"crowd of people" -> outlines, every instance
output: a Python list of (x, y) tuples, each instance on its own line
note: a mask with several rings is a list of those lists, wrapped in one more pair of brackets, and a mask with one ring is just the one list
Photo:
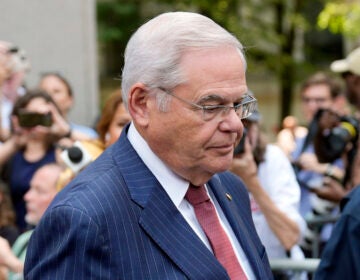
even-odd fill
[(0, 41), (0, 63), (1, 120), (0, 168), (1, 172), (0, 191), (0, 279), (20, 279), (22, 274), (27, 244), (34, 228), (38, 221), (29, 221), (30, 214), (37, 211), (39, 220), (52, 199), (54, 195), (44, 195), (48, 193), (55, 194), (59, 191), (77, 175), (78, 171), (74, 171), (64, 158), (65, 156), (76, 165), (80, 164), (71, 157), (70, 149), (74, 147), (75, 143), (81, 143), (83, 148), (80, 152), (88, 154), (90, 159), (89, 163), (94, 160), (110, 145), (114, 143), (119, 136), (122, 129), (131, 119), (124, 106), (119, 89), (110, 95), (99, 118), (97, 125), (93, 128), (77, 124), (71, 121), (68, 116), (74, 102), (74, 94), (70, 84), (67, 79), (58, 73), (47, 73), (42, 75), (36, 87), (28, 89), (25, 84), (25, 73), (30, 70), (30, 64), (27, 57), (18, 58), (26, 53), (11, 43)]
[[(359, 145), (360, 79), (360, 47), (350, 53), (347, 58), (331, 64), (332, 73), (316, 72), (303, 82), (299, 90), (301, 107), (305, 123), (300, 124), (293, 115), (285, 118), (276, 143), (270, 143), (261, 127), (262, 114), (257, 109), (256, 93), (249, 91), (245, 78), (246, 60), (241, 42), (209, 18), (196, 13), (172, 12), (159, 15), (141, 26), (130, 39), (126, 49), (121, 88), (110, 95), (94, 127), (88, 127), (69, 120), (69, 114), (76, 96), (68, 80), (56, 71), (42, 74), (36, 87), (29, 89), (24, 84), (30, 64), (25, 52), (11, 43), (0, 41), (0, 67), (1, 117), (0, 126), (0, 279), (170, 279), (309, 279), (307, 271), (272, 271), (268, 260), (279, 259), (303, 260), (316, 257), (322, 261), (314, 275), (316, 279), (338, 279), (346, 272), (360, 279), (358, 238), (359, 220), (356, 210), (359, 203), (360, 165)], [(313, 254), (314, 242), (320, 240), (318, 256)], [(322, 217), (325, 221), (315, 228), (313, 221)]]

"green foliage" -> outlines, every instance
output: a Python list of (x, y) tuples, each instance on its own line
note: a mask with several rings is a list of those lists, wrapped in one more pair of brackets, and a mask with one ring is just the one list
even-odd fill
[(322, 12), (319, 14), (317, 24), (322, 29), (328, 29), (332, 32), (336, 34), (340, 33), (352, 38), (356, 37), (360, 35), (360, 4), (355, 2), (351, 3), (331, 2), (326, 4)]
[(111, 1), (101, 1), (97, 2), (97, 11), (98, 33), (98, 39), (102, 42), (126, 42), (130, 36), (133, 31), (140, 25), (141, 19), (139, 15), (138, 2), (140, 1), (122, 0), (115, 0)]
[[(315, 70), (320, 70), (321, 64), (326, 64), (330, 57), (334, 57), (334, 52), (330, 52), (327, 46), (327, 52), (322, 51), (325, 43), (332, 40), (339, 44), (339, 38), (324, 31), (320, 31), (314, 27), (318, 17), (318, 25), (323, 28), (328, 28), (334, 32), (343, 32), (347, 34), (360, 34), (360, 16), (359, 5), (350, 5), (343, 8), (342, 1), (316, 0), (179, 0), (97, 0), (99, 40), (102, 44), (107, 74), (119, 73), (122, 66), (116, 59), (123, 50), (133, 31), (150, 17), (162, 12), (179, 10), (186, 11), (195, 11), (211, 18), (236, 36), (244, 45), (248, 63), (248, 73), (257, 77), (270, 77), (271, 82), (277, 86), (281, 99), (281, 118), (288, 114), (291, 106), (293, 92), (297, 82)], [(298, 46), (303, 57), (297, 60), (294, 55), (296, 48), (296, 35), (298, 31), (302, 32), (303, 45)], [(323, 7), (323, 1), (329, 1), (323, 12), (318, 16)], [(333, 45), (333, 50), (340, 51), (338, 45)], [(341, 6), (331, 6), (330, 2)]]

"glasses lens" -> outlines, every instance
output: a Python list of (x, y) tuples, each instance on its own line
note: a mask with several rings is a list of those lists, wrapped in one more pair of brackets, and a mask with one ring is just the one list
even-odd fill
[(239, 110), (239, 115), (240, 119), (243, 119), (248, 117), (253, 113), (256, 108), (256, 104), (257, 104), (256, 100), (254, 100), (247, 103), (243, 104), (241, 110)]
[(214, 107), (209, 107), (203, 108), (203, 120), (205, 121), (209, 121), (213, 119), (217, 116), (221, 114), (224, 110), (224, 108), (223, 107), (213, 106)]

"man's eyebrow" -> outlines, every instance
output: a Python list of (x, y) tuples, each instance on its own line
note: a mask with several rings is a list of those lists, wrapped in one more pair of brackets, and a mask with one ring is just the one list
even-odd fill
[(215, 94), (209, 94), (211, 95), (207, 95), (200, 98), (199, 102), (215, 101), (222, 102), (226, 101), (226, 100), (223, 96)]

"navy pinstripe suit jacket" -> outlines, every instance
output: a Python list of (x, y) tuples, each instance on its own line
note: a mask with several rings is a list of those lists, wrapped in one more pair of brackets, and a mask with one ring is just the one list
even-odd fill
[[(218, 280), (229, 279), (225, 270), (192, 230), (153, 175), (138, 156), (128, 140), (125, 128), (118, 142), (104, 152), (100, 157), (77, 176), (54, 200), (33, 233), (28, 249), (25, 265), (25, 279), (57, 280), (82, 279), (171, 279)], [(272, 279), (271, 273), (266, 253), (257, 235), (252, 221), (247, 191), (240, 180), (228, 171), (214, 176), (208, 183), (215, 195), (246, 254), (257, 279)], [(233, 199), (229, 201), (226, 197), (225, 193), (230, 193)]]

